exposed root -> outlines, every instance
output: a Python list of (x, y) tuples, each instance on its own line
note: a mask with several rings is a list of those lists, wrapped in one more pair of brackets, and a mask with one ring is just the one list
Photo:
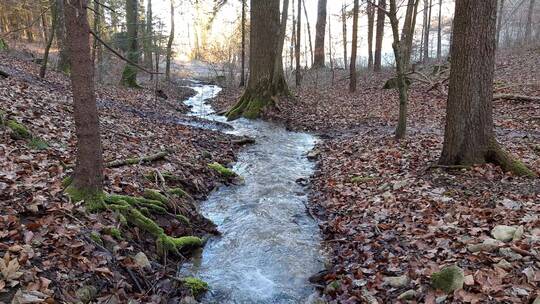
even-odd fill
[(516, 159), (507, 152), (503, 150), (497, 142), (497, 141), (493, 139), (490, 144), (488, 153), (487, 154), (487, 161), (491, 162), (500, 166), (503, 170), (511, 172), (518, 176), (523, 176), (532, 178), (537, 177), (537, 174), (531, 170), (522, 162)]

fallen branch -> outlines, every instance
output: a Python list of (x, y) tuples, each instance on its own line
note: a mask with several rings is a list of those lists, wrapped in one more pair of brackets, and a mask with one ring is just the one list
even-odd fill
[(148, 163), (158, 160), (164, 159), (169, 153), (165, 151), (164, 151), (154, 154), (137, 158), (130, 158), (121, 160), (117, 160), (109, 162), (105, 164), (106, 167), (111, 168), (120, 167), (126, 165), (130, 165)]
[(531, 96), (510, 94), (496, 94), (493, 96), (493, 100), (503, 99), (508, 100), (523, 101), (536, 102), (540, 102), (540, 97), (535, 96)]

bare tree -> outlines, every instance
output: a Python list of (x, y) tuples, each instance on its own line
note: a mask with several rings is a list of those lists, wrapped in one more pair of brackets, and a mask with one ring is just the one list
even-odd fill
[(318, 5), (316, 29), (315, 44), (315, 48), (313, 66), (315, 68), (325, 67), (325, 41), (324, 43), (326, 30), (325, 29), (326, 25), (327, 11), (327, 0), (318, 0)]
[(168, 38), (166, 54), (166, 69), (165, 74), (167, 82), (168, 81), (170, 81), (170, 72), (172, 55), (173, 55), (172, 47), (174, 39), (175, 32), (174, 11), (174, 0), (170, 0), (170, 18), (171, 16), (170, 25), (171, 27), (169, 36)]
[(68, 37), (67, 42), (69, 50), (72, 73), (70, 75), (73, 94), (73, 111), (77, 140), (77, 161), (71, 185), (66, 189), (66, 193), (75, 201), (85, 201), (88, 211), (96, 211), (103, 207), (103, 165), (102, 150), (99, 127), (99, 120), (94, 89), (94, 72), (90, 54), (89, 35), (90, 29), (88, 23), (86, 9), (88, 4), (86, 0), (66, 0), (64, 9), (67, 33)]
[(57, 45), (59, 53), (58, 56), (57, 69), (62, 72), (67, 73), (70, 71), (68, 51), (66, 45), (67, 44), (66, 39), (66, 27), (64, 7), (64, 0), (56, 0), (57, 20), (58, 23), (56, 27), (56, 37)]
[(375, 6), (370, 2), (368, 2), (367, 5), (368, 28), (368, 68), (369, 70), (373, 69), (373, 34), (375, 19)]
[(453, 39), (451, 48), (452, 64), (450, 75), (445, 134), (443, 149), (440, 161), (441, 165), (469, 165), (488, 162), (499, 164), (505, 170), (511, 171), (519, 175), (534, 176), (535, 174), (502, 150), (495, 137), (492, 111), (493, 87), (496, 41), (496, 21), (497, 1), (457, 0), (455, 14)]
[(348, 55), (347, 52), (347, 22), (346, 7), (344, 2), (342, 5), (342, 9), (341, 13), (342, 21), (343, 49), (344, 67), (346, 70), (347, 66)]
[(504, 6), (505, 0), (499, 0), (499, 4), (498, 17), (496, 33), (496, 45), (499, 46), (500, 40), (500, 35), (502, 27), (502, 23), (504, 12)]
[(534, 10), (535, 2), (535, 0), (530, 0), (527, 15), (527, 20), (525, 32), (525, 42), (529, 43), (531, 42), (532, 32), (532, 26), (533, 22), (532, 18)]
[[(131, 62), (138, 63), (139, 56), (138, 55), (137, 29), (138, 15), (138, 0), (126, 0), (126, 15), (127, 37), (127, 42), (128, 46), (127, 57)], [(128, 87), (138, 87), (137, 80), (137, 69), (134, 65), (127, 63), (123, 71), (121, 81), (121, 85)]]
[(424, 53), (423, 57), (424, 63), (429, 61), (429, 42), (431, 27), (431, 16), (432, 0), (429, 0), (428, 4), (428, 0), (424, 0), (424, 19), (425, 24), (424, 29), (425, 27), (424, 36)]
[(356, 69), (357, 43), (358, 39), (357, 35), (358, 33), (358, 24), (359, 4), (359, 0), (354, 0), (353, 16), (352, 43), (351, 55), (350, 66), (350, 77), (349, 90), (351, 93), (356, 91), (357, 80)]
[(296, 31), (296, 39), (295, 52), (296, 68), (295, 75), (296, 85), (298, 88), (301, 84), (301, 64), (300, 60), (301, 40), (301, 24), (302, 8), (302, 4), (303, 0), (298, 0), (297, 20)]
[(241, 68), (240, 83), (240, 87), (244, 87), (245, 85), (245, 47), (246, 43), (245, 42), (246, 20), (246, 0), (242, 0), (242, 4), (241, 23)]
[(382, 46), (384, 34), (384, 27), (386, 14), (385, 13), (386, 4), (386, 0), (378, 0), (378, 11), (377, 16), (376, 35), (375, 47), (374, 60), (374, 71), (381, 71), (382, 63)]
[(441, 60), (442, 52), (442, 30), (441, 26), (442, 10), (442, 0), (439, 0), (439, 4), (438, 21), (438, 27), (437, 46), (437, 60), (439, 61)]

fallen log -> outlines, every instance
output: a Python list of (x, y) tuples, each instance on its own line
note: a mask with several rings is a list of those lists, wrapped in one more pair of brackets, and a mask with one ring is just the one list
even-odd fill
[(535, 96), (531, 96), (512, 94), (494, 94), (493, 99), (494, 100), (504, 99), (507, 100), (523, 101), (534, 102), (540, 102), (540, 97)]
[(112, 161), (106, 163), (105, 166), (109, 168), (122, 167), (120, 166), (148, 163), (159, 160), (164, 159), (169, 153), (166, 151), (162, 151), (151, 155), (144, 156), (136, 158), (131, 158)]

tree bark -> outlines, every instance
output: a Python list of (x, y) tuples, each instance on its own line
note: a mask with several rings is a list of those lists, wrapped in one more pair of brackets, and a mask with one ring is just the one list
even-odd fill
[(343, 48), (344, 68), (347, 69), (348, 56), (347, 49), (347, 23), (346, 8), (344, 3), (343, 2), (342, 9), (342, 20)]
[(358, 22), (359, 0), (354, 0), (353, 14), (352, 43), (351, 55), (350, 66), (350, 76), (349, 91), (352, 93), (356, 91), (357, 80), (356, 67), (356, 61), (358, 42), (357, 44), (358, 38)]
[(368, 2), (367, 5), (368, 28), (368, 39), (367, 37), (368, 43), (368, 69), (371, 70), (373, 69), (373, 38), (373, 34), (375, 19), (375, 6), (370, 2)]
[(245, 42), (246, 20), (246, 0), (242, 0), (241, 24), (241, 68), (240, 83), (240, 87), (244, 87), (245, 85)]
[[(429, 42), (431, 26), (431, 14), (432, 0), (429, 0), (428, 4), (428, 0), (424, 0), (425, 5), (425, 9), (424, 14), (425, 21), (424, 44), (424, 63), (430, 62), (429, 61)], [(428, 5), (426, 8), (426, 4)]]
[(325, 37), (326, 29), (327, 7), (327, 0), (318, 0), (318, 10), (316, 28), (315, 46), (313, 66), (315, 68), (320, 68), (325, 66)]
[(496, 36), (496, 46), (498, 47), (500, 43), (500, 36), (501, 32), (504, 9), (504, 4), (505, 0), (499, 0), (498, 19), (497, 23)]
[(44, 78), (45, 77), (47, 68), (50, 49), (52, 45), (54, 39), (56, 26), (57, 26), (57, 11), (54, 4), (54, 0), (50, 0), (51, 8), (51, 29), (47, 36), (47, 41), (44, 52), (43, 59), (40, 69), (39, 78)]
[(251, 22), (250, 41), (250, 61), (249, 68), (250, 70), (248, 84), (244, 93), (236, 105), (231, 108), (226, 114), (229, 121), (243, 116), (249, 119), (253, 119), (257, 118), (267, 109), (275, 105), (278, 96), (288, 94), (288, 89), (280, 84), (286, 84), (284, 80), (276, 79), (283, 76), (278, 73), (275, 68), (277, 57), (282, 55), (277, 51), (280, 44), (280, 0), (251, 0), (251, 7), (250, 18)]
[(493, 85), (496, 43), (496, 21), (497, 1), (457, 0), (455, 13), (453, 42), (451, 47), (452, 65), (450, 74), (445, 133), (442, 155), (440, 159), (440, 165), (468, 165), (492, 162), (501, 165), (504, 170), (512, 171), (516, 174), (534, 176), (533, 172), (529, 170), (522, 164), (514, 160), (505, 152), (500, 147), (495, 138), (492, 111)]
[(300, 60), (301, 40), (301, 24), (302, 8), (302, 4), (303, 0), (298, 0), (297, 22), (296, 29), (296, 39), (295, 52), (296, 68), (295, 75), (296, 85), (298, 88), (301, 84), (301, 64)]
[(439, 4), (438, 21), (438, 30), (437, 49), (437, 60), (440, 62), (442, 55), (442, 30), (441, 26), (442, 10), (442, 0), (439, 0)]
[(56, 28), (56, 37), (57, 45), (59, 52), (58, 56), (57, 69), (65, 73), (69, 73), (70, 69), (69, 62), (69, 56), (68, 51), (66, 45), (67, 41), (66, 40), (66, 32), (65, 13), (64, 0), (56, 0), (57, 20), (58, 24)]
[(171, 81), (170, 80), (171, 59), (173, 54), (172, 47), (174, 39), (175, 32), (174, 13), (174, 0), (170, 0), (170, 13), (171, 21), (170, 25), (171, 27), (167, 45), (166, 64), (166, 70), (165, 72), (167, 81)]
[(376, 37), (375, 47), (374, 62), (374, 71), (381, 71), (382, 63), (382, 46), (384, 33), (384, 29), (385, 17), (386, 17), (384, 9), (386, 8), (386, 0), (379, 0), (378, 4), (379, 8), (377, 14)]
[(77, 140), (77, 161), (73, 177), (73, 181), (65, 192), (75, 201), (84, 200), (89, 211), (96, 210), (102, 207), (103, 193), (102, 189), (103, 171), (103, 163), (98, 114), (94, 89), (94, 74), (90, 51), (89, 38), (90, 29), (88, 23), (86, 9), (88, 0), (66, 0), (65, 13), (66, 28), (69, 39), (67, 41), (69, 48), (70, 60), (72, 71), (70, 75), (73, 94), (73, 111)]
[[(306, 22), (307, 36), (306, 36), (309, 43), (310, 55), (311, 55), (310, 60), (312, 66), (314, 62), (314, 52), (312, 43), (311, 26), (310, 28), (309, 18), (307, 12), (306, 6), (305, 4), (305, 0), (298, 0), (303, 2), (304, 16), (305, 14)], [(306, 53), (306, 57), (307, 59), (307, 55)]]
[[(137, 41), (138, 5), (138, 0), (126, 0), (126, 15), (127, 35), (127, 39), (128, 49), (126, 57), (131, 61), (138, 64), (139, 54), (138, 45)], [(137, 83), (137, 68), (130, 64), (126, 64), (123, 71), (121, 80), (120, 84), (127, 87), (139, 87)]]
[(276, 57), (274, 71), (274, 75), (273, 79), (274, 83), (273, 86), (279, 88), (285, 88), (282, 90), (288, 94), (288, 88), (287, 84), (285, 80), (285, 75), (283, 65), (283, 50), (284, 46), (287, 23), (288, 15), (289, 4), (289, 0), (283, 0), (283, 5), (280, 23), (279, 27), (277, 52)]

